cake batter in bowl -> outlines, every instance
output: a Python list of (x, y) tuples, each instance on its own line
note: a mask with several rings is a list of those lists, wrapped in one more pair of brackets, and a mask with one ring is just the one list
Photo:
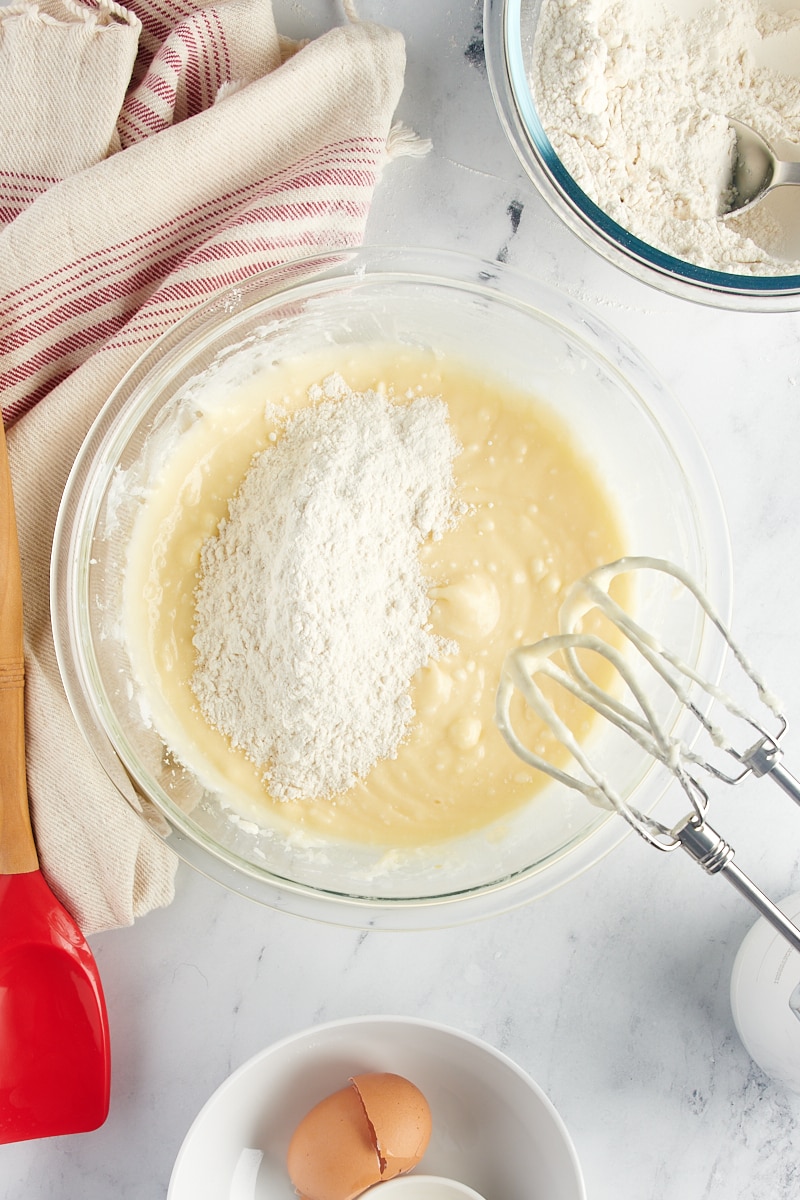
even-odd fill
[[(566, 881), (602, 856), (624, 835), (605, 815), (526, 771), (504, 747), (491, 716), (502, 657), (510, 645), (552, 632), (560, 598), (574, 576), (621, 553), (656, 554), (679, 563), (727, 609), (730, 584), (727, 532), (713, 477), (685, 415), (633, 350), (569, 300), (504, 267), (444, 253), (364, 249), (336, 252), (257, 279), (210, 302), (150, 349), (104, 409), (80, 454), (66, 492), (54, 548), (54, 625), (60, 664), (71, 705), (87, 738), (112, 771), (121, 768), (167, 822), (171, 844), (185, 860), (226, 885), (272, 906), (339, 923), (404, 928), (453, 923), (521, 904)], [(429, 629), (439, 648), (411, 680), (409, 721), (398, 746), (343, 790), (293, 793), (271, 786), (263, 768), (208, 722), (193, 690), (195, 595), (203, 545), (215, 539), (254, 456), (286, 440), (293, 416), (326, 403), (325, 387), (335, 393), (411, 406), (417, 401), (445, 402), (455, 443), (453, 527), (423, 541), (418, 555), (430, 602)], [(719, 668), (697, 622), (645, 592), (635, 598), (645, 622), (710, 675)], [(639, 808), (656, 804), (663, 786), (637, 751), (603, 743)], [(367, 528), (384, 538), (386, 522), (372, 510)], [(278, 538), (277, 500), (265, 521)], [(285, 633), (267, 651), (284, 653)], [(351, 634), (357, 659), (358, 612)], [(285, 559), (295, 542), (278, 544)], [(587, 725), (580, 736), (603, 736)]]

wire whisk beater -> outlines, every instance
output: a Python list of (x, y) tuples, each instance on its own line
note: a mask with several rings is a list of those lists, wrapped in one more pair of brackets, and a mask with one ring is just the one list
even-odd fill
[[(800, 783), (783, 767), (780, 741), (788, 725), (780, 703), (750, 663), (706, 595), (681, 567), (660, 558), (626, 557), (594, 569), (571, 586), (560, 609), (560, 633), (510, 651), (505, 661), (496, 699), (496, 723), (511, 749), (523, 761), (584, 795), (591, 802), (619, 814), (647, 843), (664, 852), (683, 847), (709, 874), (721, 873), (800, 951), (800, 930), (733, 864), (734, 849), (707, 823), (710, 782), (734, 786), (749, 776), (770, 776), (799, 804)], [(615, 581), (630, 582), (643, 573), (654, 574), (699, 609), (699, 615), (722, 639), (745, 698), (705, 677), (639, 623), (612, 593)], [(577, 698), (673, 775), (685, 800), (685, 810), (668, 823), (640, 810), (615, 783), (560, 716), (553, 698), (560, 688)], [(523, 741), (514, 718), (514, 697), (518, 692), (569, 754), (573, 770), (555, 764)], [(584, 631), (589, 615), (600, 616), (602, 633)], [(602, 663), (609, 685), (598, 683), (597, 662)]]

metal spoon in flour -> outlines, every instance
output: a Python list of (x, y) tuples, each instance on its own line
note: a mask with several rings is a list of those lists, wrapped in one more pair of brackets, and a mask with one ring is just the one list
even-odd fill
[(780, 160), (766, 140), (752, 128), (735, 119), (728, 118), (736, 139), (733, 170), (729, 188), (723, 197), (722, 217), (735, 215), (755, 204), (776, 187), (787, 185), (800, 185), (800, 162), (789, 162)]

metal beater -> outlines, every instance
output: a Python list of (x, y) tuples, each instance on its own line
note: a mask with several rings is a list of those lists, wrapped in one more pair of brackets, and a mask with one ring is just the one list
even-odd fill
[[(626, 557), (593, 570), (570, 587), (560, 611), (560, 634), (517, 648), (507, 656), (497, 694), (496, 724), (513, 751), (524, 761), (583, 794), (594, 803), (620, 814), (649, 845), (666, 852), (682, 847), (709, 874), (721, 874), (800, 952), (800, 931), (734, 863), (732, 846), (705, 822), (709, 799), (705, 784), (707, 778), (733, 786), (748, 776), (769, 776), (800, 805), (800, 784), (784, 767), (779, 742), (788, 726), (780, 704), (761, 680), (702, 591), (680, 567), (659, 558)], [(637, 623), (608, 592), (617, 577), (639, 571), (661, 572), (696, 602), (724, 642), (738, 668), (753, 689), (757, 712), (696, 672)], [(689, 801), (689, 810), (670, 826), (641, 811), (616, 791), (604, 773), (597, 768), (536, 682), (545, 677), (589, 706), (669, 770)], [(569, 752), (580, 773), (563, 770), (528, 748), (515, 731), (510, 705), (517, 690)], [(678, 717), (667, 723), (659, 719), (652, 701), (655, 688), (672, 698), (671, 711), (688, 714), (692, 737), (684, 736)], [(604, 689), (591, 680), (585, 663), (595, 654), (609, 663), (620, 687)], [(582, 632), (581, 622), (596, 609), (615, 631), (613, 645), (604, 637)], [(757, 739), (747, 749), (737, 749), (728, 730), (731, 725)], [(695, 749), (698, 733), (708, 752)]]

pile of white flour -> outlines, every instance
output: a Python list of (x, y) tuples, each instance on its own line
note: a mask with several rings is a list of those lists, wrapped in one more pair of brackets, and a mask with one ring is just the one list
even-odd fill
[(429, 631), (430, 601), (419, 561), (419, 547), (428, 538), (439, 538), (457, 519), (459, 508), (454, 492), (453, 461), (459, 448), (450, 430), (445, 402), (423, 396), (398, 405), (378, 392), (355, 393), (336, 374), (312, 391), (313, 404), (289, 417), (274, 444), (256, 456), (217, 533), (203, 547), (196, 599), (194, 691), (204, 716), (260, 767), (275, 799), (331, 797), (365, 776), (378, 760), (394, 756), (413, 715), (410, 688), (413, 675), (428, 660), (452, 648)]
[[(654, 0), (544, 0), (536, 33), (531, 85), (543, 126), (557, 154), (583, 191), (621, 226), (654, 247), (703, 267), (746, 274), (790, 274), (800, 270), (800, 263), (784, 258), (785, 233), (766, 204), (723, 222), (718, 218), (720, 197), (730, 179), (734, 140), (725, 115), (735, 116), (771, 140), (800, 141), (800, 9), (778, 13), (762, 0), (714, 0), (688, 18)], [(779, 62), (781, 45), (795, 56), (791, 71), (765, 63)]]

